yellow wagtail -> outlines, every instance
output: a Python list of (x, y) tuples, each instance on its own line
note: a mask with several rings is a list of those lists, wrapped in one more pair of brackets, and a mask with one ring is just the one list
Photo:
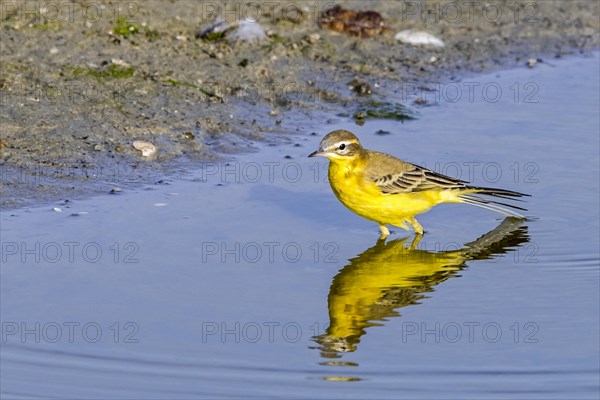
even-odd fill
[(414, 217), (441, 203), (466, 203), (497, 212), (507, 216), (526, 219), (521, 214), (501, 206), (527, 211), (521, 207), (484, 198), (476, 194), (482, 194), (504, 199), (512, 199), (529, 195), (513, 191), (503, 189), (468, 186), (466, 181), (452, 178), (401, 160), (388, 154), (364, 149), (355, 135), (347, 130), (336, 130), (328, 134), (322, 139), (319, 149), (308, 156), (326, 156), (330, 161), (328, 172), (330, 184), (335, 195), (345, 206), (358, 215), (378, 223), (383, 239), (389, 235), (388, 224), (408, 230), (407, 222), (412, 226), (416, 234), (423, 234), (423, 228)]

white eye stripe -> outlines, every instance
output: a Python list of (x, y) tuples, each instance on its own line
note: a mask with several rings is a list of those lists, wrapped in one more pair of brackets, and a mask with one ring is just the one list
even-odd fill
[(352, 141), (347, 141), (339, 142), (335, 144), (332, 147), (335, 149), (337, 149), (344, 150), (339, 148), (342, 146), (346, 149), (350, 147), (350, 146), (354, 144), (359, 145), (359, 142), (355, 140), (350, 140)]

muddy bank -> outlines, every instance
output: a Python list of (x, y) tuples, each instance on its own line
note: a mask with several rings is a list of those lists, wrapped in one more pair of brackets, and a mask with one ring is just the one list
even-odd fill
[[(526, 63), (529, 58), (545, 60), (599, 48), (598, 3), (593, 1), (537, 2), (490, 1), (465, 4), (453, 2), (336, 2), (346, 8), (378, 11), (384, 19), (386, 31), (367, 39), (323, 29), (318, 24), (321, 13), (335, 4), (331, 2), (260, 2), (256, 3), (180, 1), (37, 3), (2, 1), (0, 40), (0, 115), (2, 175), (2, 208), (12, 208), (49, 200), (62, 200), (142, 183), (161, 183), (162, 178), (190, 167), (197, 161), (220, 160), (254, 149), (261, 143), (293, 142), (295, 135), (319, 131), (330, 115), (353, 118), (376, 102), (404, 99), (410, 108), (418, 107), (401, 90), (459, 79), (466, 74)], [(252, 16), (261, 25), (267, 37), (257, 42), (234, 42), (218, 35), (196, 40), (197, 31), (217, 17), (230, 22)], [(445, 42), (444, 48), (414, 47), (396, 42), (393, 33), (406, 29), (426, 30)], [(157, 155), (145, 159), (131, 144), (135, 139), (153, 142), (158, 150)]]

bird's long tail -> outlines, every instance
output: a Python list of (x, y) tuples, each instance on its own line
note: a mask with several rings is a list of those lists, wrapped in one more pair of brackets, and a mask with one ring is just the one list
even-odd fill
[(514, 210), (527, 211), (527, 209), (511, 204), (488, 199), (480, 196), (481, 195), (485, 195), (493, 197), (515, 201), (524, 201), (520, 199), (520, 197), (531, 196), (530, 195), (518, 192), (507, 190), (494, 188), (474, 187), (467, 187), (470, 193), (461, 195), (458, 196), (462, 202), (489, 210), (494, 211), (507, 216), (525, 219), (527, 218)]

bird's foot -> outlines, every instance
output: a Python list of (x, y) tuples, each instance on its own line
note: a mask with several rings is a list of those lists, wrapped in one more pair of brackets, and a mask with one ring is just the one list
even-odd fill
[(412, 226), (414, 230), (416, 235), (423, 235), (424, 233), (423, 227), (420, 224), (414, 217), (408, 217), (410, 218), (406, 218), (406, 221)]
[(381, 233), (379, 239), (381, 240), (387, 238), (390, 234), (390, 232), (386, 225), (382, 224), (379, 225), (379, 226)]

